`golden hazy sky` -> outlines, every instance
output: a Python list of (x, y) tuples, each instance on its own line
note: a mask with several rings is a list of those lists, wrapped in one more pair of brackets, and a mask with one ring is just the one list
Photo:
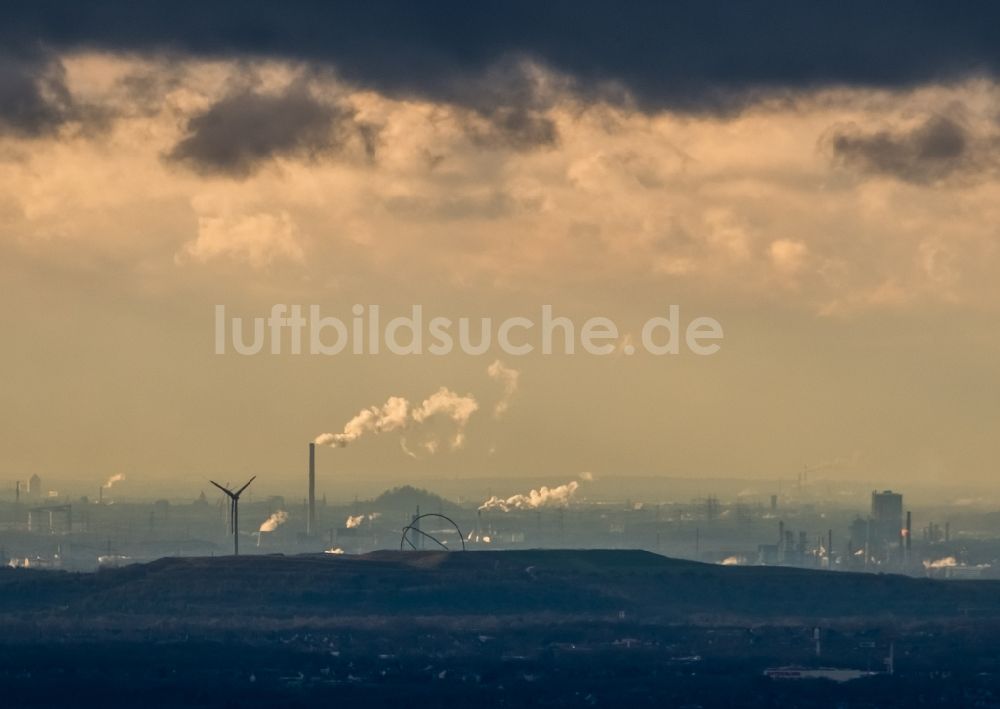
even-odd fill
[[(513, 68), (524, 96), (517, 107), (492, 110), (356, 87), (333, 71), (290, 61), (64, 52), (39, 91), (66, 110), (45, 129), (0, 131), (0, 277), (9, 304), (2, 311), (0, 475), (13, 481), (37, 473), (81, 489), (112, 473), (196, 491), (206, 474), (269, 476), (268, 490), (300, 481), (304, 443), (395, 395), (419, 402), (442, 387), (478, 400), (460, 448), (411, 457), (388, 432), (324, 454), (324, 466), (347, 478), (499, 475), (650, 474), (735, 477), (792, 475), (804, 465), (835, 461), (831, 475), (890, 484), (909, 480), (990, 482), (1000, 456), (1000, 335), (997, 330), (1000, 221), (1000, 88), (991, 80), (971, 78), (890, 90), (844, 86), (771, 93), (737, 110), (682, 112), (584, 93), (559, 72), (523, 59)], [(725, 328), (722, 350), (714, 356), (469, 356), (218, 356), (213, 353), (213, 306), (224, 303), (230, 315), (264, 316), (273, 303), (317, 304), (345, 318), (353, 304), (380, 304), (387, 314), (405, 314), (412, 303), (446, 316), (536, 316), (543, 303), (572, 318), (606, 315), (634, 338), (644, 320), (678, 303), (683, 317), (714, 316)], [(505, 382), (486, 371), (497, 357), (519, 372), (517, 388), (499, 417)]]

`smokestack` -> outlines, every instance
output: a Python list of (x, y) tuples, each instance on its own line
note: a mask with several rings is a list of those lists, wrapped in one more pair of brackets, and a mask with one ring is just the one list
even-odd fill
[(309, 450), (308, 492), (308, 501), (306, 530), (307, 536), (312, 536), (315, 524), (315, 443), (309, 443)]
[(909, 557), (911, 546), (912, 529), (911, 524), (911, 511), (908, 510), (906, 513), (906, 547), (907, 557)]
[(417, 505), (415, 514), (411, 517), (411, 527), (418, 532), (416, 548), (419, 550), (423, 549), (423, 535), (419, 534), (420, 530), (420, 525), (419, 521), (421, 514), (419, 505)]

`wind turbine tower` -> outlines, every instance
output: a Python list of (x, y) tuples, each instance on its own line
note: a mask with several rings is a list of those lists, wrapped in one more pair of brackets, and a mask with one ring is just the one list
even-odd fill
[(234, 556), (238, 556), (239, 551), (238, 505), (240, 496), (249, 486), (254, 481), (256, 476), (252, 476), (250, 480), (235, 492), (211, 480), (209, 482), (222, 491), (230, 498), (230, 506), (231, 512), (230, 516), (231, 522), (231, 531), (233, 535), (234, 545)]

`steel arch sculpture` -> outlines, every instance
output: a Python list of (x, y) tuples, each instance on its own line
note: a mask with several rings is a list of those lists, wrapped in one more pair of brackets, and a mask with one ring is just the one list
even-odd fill
[(436, 537), (420, 529), (418, 523), (423, 519), (433, 517), (443, 519), (454, 527), (462, 546), (462, 551), (466, 551), (464, 536), (457, 523), (448, 516), (438, 513), (425, 513), (414, 518), (407, 526), (403, 528), (400, 543), (400, 551), (405, 550), (407, 545), (413, 550), (418, 550), (418, 548), (410, 538), (411, 533), (419, 534), (433, 542), (446, 551), (453, 551), (447, 545)]

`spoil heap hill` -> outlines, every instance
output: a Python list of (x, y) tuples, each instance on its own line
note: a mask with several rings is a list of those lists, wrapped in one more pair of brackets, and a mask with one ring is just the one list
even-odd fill
[(79, 614), (138, 614), (188, 618), (230, 616), (254, 617), (463, 616), (535, 614), (608, 617), (625, 612), (630, 618), (662, 621), (740, 619), (759, 621), (782, 618), (853, 618), (911, 620), (970, 616), (1000, 619), (1000, 581), (938, 581), (890, 575), (827, 572), (775, 567), (726, 567), (674, 559), (646, 552), (622, 550), (525, 550), (458, 552), (376, 552), (359, 556), (327, 555), (172, 558), (89, 574), (7, 569), (0, 571), (0, 607), (8, 613), (39, 611)]

